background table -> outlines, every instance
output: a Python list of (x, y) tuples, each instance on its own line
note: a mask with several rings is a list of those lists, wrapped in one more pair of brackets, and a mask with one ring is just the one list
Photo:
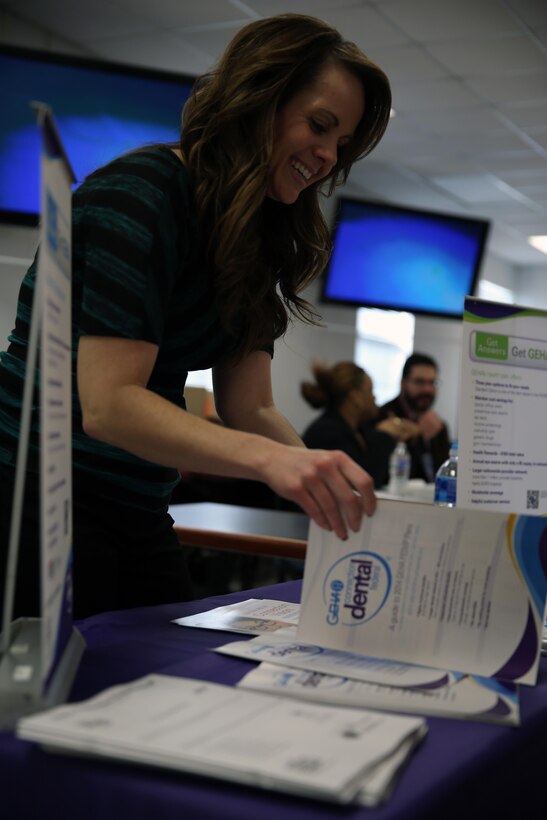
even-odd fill
[(309, 518), (302, 513), (277, 510), (267, 510), (227, 504), (202, 502), (185, 504), (171, 505), (169, 511), (175, 522), (175, 531), (181, 543), (191, 546), (196, 546), (269, 556), (298, 559), (303, 560), (305, 556), (309, 523)]
[[(515, 820), (545, 820), (544, 775), (547, 759), (547, 659), (542, 659), (538, 687), (521, 687), (522, 727), (514, 728), (429, 717), (429, 733), (408, 764), (390, 800), (379, 808), (342, 807), (268, 791), (136, 765), (51, 754), (8, 733), (0, 734), (1, 816), (7, 820), (144, 820), (348, 820), (483, 820), (511, 817)], [(224, 632), (179, 627), (169, 622), (173, 619), (250, 597), (268, 597), (298, 602), (302, 584), (294, 582), (187, 603), (101, 614), (78, 624), (88, 644), (72, 691), (71, 700), (83, 699), (111, 685), (135, 679), (153, 671), (234, 685), (252, 666), (251, 662), (210, 652), (211, 648), (242, 637)]]

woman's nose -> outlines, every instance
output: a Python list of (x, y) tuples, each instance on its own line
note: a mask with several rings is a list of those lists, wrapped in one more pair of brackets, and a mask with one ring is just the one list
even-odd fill
[(325, 173), (328, 173), (337, 162), (338, 150), (337, 142), (324, 140), (318, 145), (316, 150), (316, 154), (322, 161), (326, 168)]

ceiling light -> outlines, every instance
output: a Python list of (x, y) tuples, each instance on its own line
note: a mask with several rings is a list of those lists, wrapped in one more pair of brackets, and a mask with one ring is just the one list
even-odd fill
[(534, 247), (545, 254), (547, 254), (547, 235), (538, 235), (534, 236), (528, 236), (528, 242)]

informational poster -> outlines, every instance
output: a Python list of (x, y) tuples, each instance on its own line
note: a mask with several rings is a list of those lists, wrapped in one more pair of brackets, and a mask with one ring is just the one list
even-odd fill
[(71, 173), (65, 157), (52, 119), (46, 109), (39, 110), (39, 120), (42, 133), (41, 184), (41, 216), (36, 309), (41, 312), (40, 357), (41, 376), (40, 389), (40, 415), (41, 457), (40, 470), (41, 512), (41, 676), (45, 685), (70, 636), (72, 621), (71, 553), (72, 543), (71, 456)]
[(307, 552), (297, 641), (392, 660), (530, 684), (536, 683), (547, 589), (547, 518), (516, 515), (396, 501), (379, 500), (375, 515), (364, 519), (360, 532), (350, 534), (345, 542), (311, 522)]
[(457, 487), (457, 502), (459, 507), (472, 507), (533, 515), (547, 515), (547, 436), (544, 431), (547, 403), (547, 311), (490, 302), (468, 297), (465, 301), (463, 332), (459, 418), (459, 457)]

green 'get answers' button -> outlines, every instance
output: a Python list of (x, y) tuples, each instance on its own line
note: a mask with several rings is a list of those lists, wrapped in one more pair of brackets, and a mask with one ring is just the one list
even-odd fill
[(489, 359), (499, 361), (507, 361), (509, 349), (509, 336), (481, 332), (477, 331), (475, 335), (475, 354), (477, 358)]

